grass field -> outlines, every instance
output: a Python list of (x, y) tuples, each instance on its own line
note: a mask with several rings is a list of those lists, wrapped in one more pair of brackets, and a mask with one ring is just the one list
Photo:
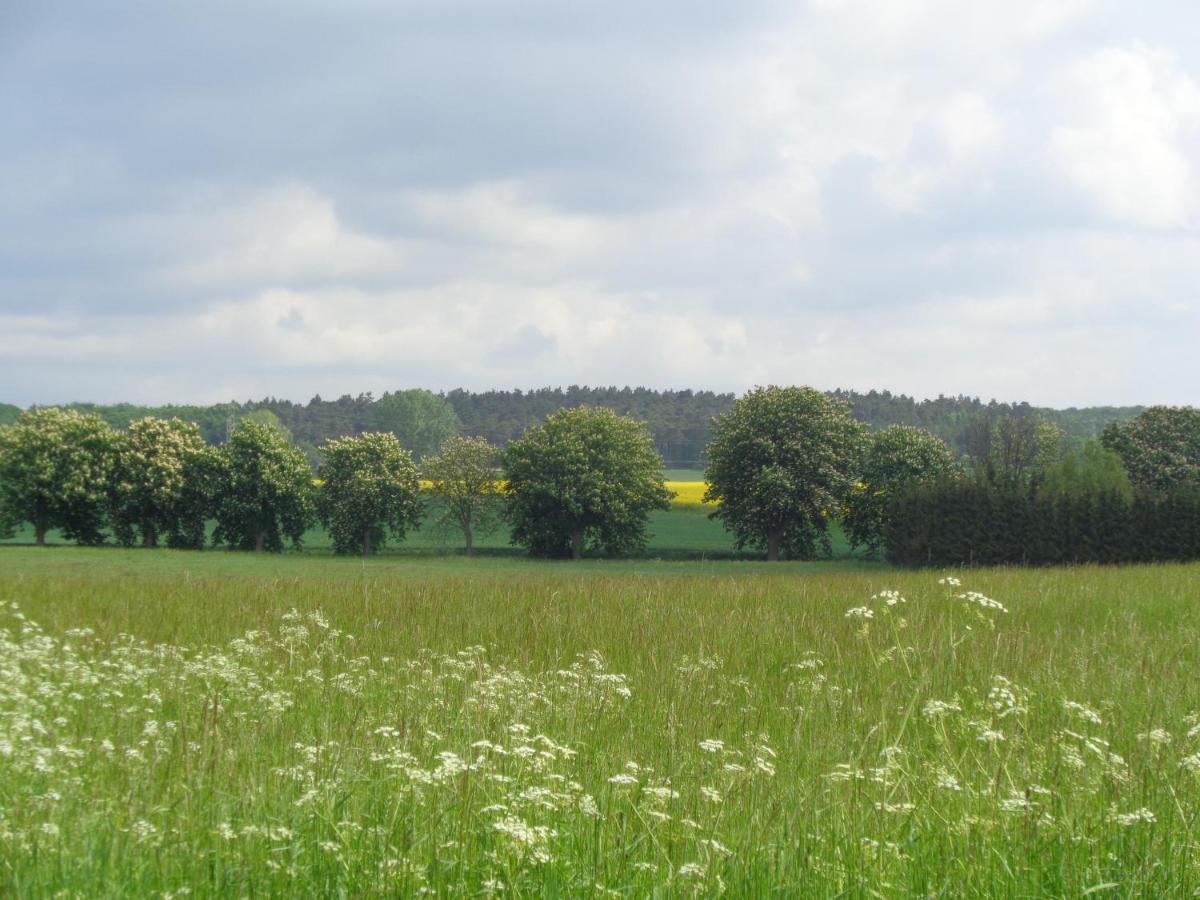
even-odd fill
[[(755, 558), (761, 555), (751, 552), (740, 553), (735, 550), (733, 540), (720, 523), (708, 519), (709, 507), (699, 505), (698, 498), (704, 491), (685, 488), (681, 495), (686, 502), (676, 503), (669, 511), (654, 511), (650, 514), (648, 528), (650, 538), (645, 555), (650, 558), (686, 559), (691, 558)], [(463, 546), (461, 532), (436, 528), (436, 514), (429, 514), (420, 529), (409, 533), (402, 543), (391, 542), (380, 552), (387, 557), (455, 553)], [(510, 545), (508, 531), (502, 526), (490, 535), (476, 535), (476, 551), (486, 555), (503, 555), (524, 556), (526, 551)], [(306, 554), (324, 555), (332, 553), (332, 544), (326, 531), (318, 525), (304, 534), (303, 545)], [(834, 558), (849, 556), (850, 550), (842, 531), (835, 525), (830, 532)], [(27, 525), (18, 530), (12, 539), (0, 540), (0, 544), (33, 544), (33, 530)], [(52, 543), (64, 543), (61, 535), (52, 531), (47, 538)]]
[(852, 559), (815, 564), (638, 560), (540, 564), (513, 557), (395, 556), (366, 562), (322, 556), (0, 547), (0, 896), (404, 896), (423, 890), (451, 896), (899, 896), (1191, 896), (1200, 886), (1199, 566), (956, 572), (963, 586)]

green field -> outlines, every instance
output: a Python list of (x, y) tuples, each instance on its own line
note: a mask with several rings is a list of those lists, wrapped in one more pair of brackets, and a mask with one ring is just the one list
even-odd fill
[[(748, 551), (742, 554), (735, 550), (733, 540), (720, 523), (708, 518), (708, 510), (697, 507), (677, 506), (667, 511), (654, 510), (649, 515), (648, 529), (650, 537), (645, 554), (646, 558), (701, 559), (756, 558), (762, 555)], [(460, 553), (462, 544), (461, 532), (435, 527), (436, 515), (429, 515), (420, 529), (409, 533), (403, 542), (390, 542), (380, 554), (386, 557)], [(507, 529), (502, 527), (490, 535), (477, 536), (475, 547), (482, 555), (500, 555), (525, 556), (523, 549), (510, 545)], [(333, 553), (331, 541), (323, 528), (315, 527), (304, 534), (303, 545), (305, 555), (325, 555)], [(834, 558), (850, 556), (850, 549), (840, 529), (835, 524), (831, 531)], [(0, 540), (0, 544), (33, 544), (33, 530), (27, 525), (18, 530), (12, 539)], [(47, 539), (52, 543), (65, 543), (59, 533), (51, 532)]]
[[(512, 556), (401, 555), (364, 561), (323, 556), (0, 547), (0, 896), (398, 896), (426, 889), (447, 896), (1060, 896), (1191, 896), (1200, 886), (1199, 566), (973, 571), (959, 588), (938, 584), (939, 572), (902, 572), (852, 559), (812, 564), (648, 560), (539, 563)], [(1008, 608), (997, 610), (963, 591), (980, 591)]]

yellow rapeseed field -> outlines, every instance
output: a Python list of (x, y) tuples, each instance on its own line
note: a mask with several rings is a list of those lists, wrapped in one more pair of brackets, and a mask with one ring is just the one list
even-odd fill
[(703, 496), (707, 487), (706, 483), (698, 481), (667, 481), (665, 486), (675, 494), (671, 505), (678, 507), (697, 507), (703, 504)]

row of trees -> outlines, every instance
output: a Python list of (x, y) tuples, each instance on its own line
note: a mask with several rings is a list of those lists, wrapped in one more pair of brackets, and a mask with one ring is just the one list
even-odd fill
[(1055, 437), (1040, 424), (1022, 439), (1011, 439), (1019, 430), (1007, 422), (1008, 435), (999, 444), (1006, 454), (1012, 446), (1025, 447), (1002, 473), (989, 464), (976, 464), (963, 471), (952, 468), (927, 478), (897, 483), (885, 505), (886, 511), (880, 534), (890, 561), (911, 565), (1092, 562), (1111, 563), (1200, 559), (1200, 411), (1187, 407), (1151, 407), (1130, 421), (1110, 424), (1097, 440), (1066, 454), (1055, 452)]
[[(1129, 422), (1109, 426), (1101, 440), (1064, 454), (1062, 430), (1032, 416), (982, 416), (971, 425), (971, 452), (959, 461), (941, 439), (914, 426), (893, 426), (871, 435), (844, 402), (807, 387), (764, 387), (749, 392), (712, 421), (706, 498), (739, 547), (762, 549), (769, 559), (811, 557), (829, 549), (829, 525), (840, 518), (853, 544), (874, 552), (907, 541), (897, 526), (897, 503), (914, 504), (919, 491), (969, 483), (984, 491), (1028, 499), (1085, 493), (1160, 496), (1183, 485), (1200, 484), (1200, 413), (1189, 409), (1152, 408)], [(150, 417), (130, 422), (127, 432), (114, 431), (95, 415), (45, 408), (22, 414), (14, 425), (0, 428), (0, 508), (6, 520), (31, 522), (39, 544), (51, 526), (84, 543), (101, 542), (107, 525), (120, 542), (197, 548), (204, 543), (207, 519), (215, 519), (214, 542), (242, 549), (279, 550), (288, 539), (295, 544), (317, 518), (329, 529), (337, 553), (368, 552), (416, 527), (424, 511), (414, 459), (390, 431), (329, 440), (319, 449), (318, 490), (308, 460), (276, 422), (242, 418), (223, 445), (210, 447), (193, 424)], [(421, 463), (430, 491), (440, 499), (444, 520), (462, 529), (470, 549), (474, 532), (506, 518), (514, 541), (543, 556), (580, 556), (589, 548), (617, 555), (644, 547), (648, 513), (669, 506), (662, 459), (645, 425), (606, 408), (578, 407), (560, 410), (501, 451), (483, 439), (449, 438)]]
[(441, 523), (461, 530), (470, 554), (476, 533), (491, 531), (502, 517), (511, 524), (513, 539), (538, 555), (580, 557), (588, 545), (616, 555), (644, 544), (646, 511), (669, 506), (661, 458), (653, 450), (645, 426), (606, 409), (579, 408), (561, 411), (502, 452), (485, 440), (452, 435), (418, 467), (391, 432), (372, 432), (325, 442), (315, 480), (306, 455), (289, 441), (285, 429), (244, 417), (221, 446), (208, 446), (196, 425), (178, 419), (142, 418), (117, 432), (95, 415), (50, 407), (22, 413), (15, 424), (0, 428), (0, 531), (29, 522), (40, 546), (52, 528), (83, 544), (103, 544), (109, 532), (121, 544), (198, 549), (205, 545), (208, 521), (215, 521), (211, 542), (241, 550), (276, 551), (301, 542), (304, 532), (318, 520), (328, 529), (336, 553), (371, 553), (419, 525), (427, 509), (420, 492), (422, 475), (443, 516)]
[(871, 434), (854, 418), (848, 404), (810, 389), (766, 387), (749, 392), (713, 424), (714, 439), (708, 448), (707, 499), (718, 504), (713, 516), (724, 521), (739, 545), (765, 549), (768, 558), (807, 557), (829, 549), (829, 525), (839, 518), (852, 545), (908, 564), (1001, 562), (1104, 561), (1200, 558), (1200, 411), (1187, 407), (1153, 407), (1128, 420), (1109, 424), (1098, 437), (1073, 448), (1061, 427), (1028, 411), (983, 410), (966, 423), (963, 455), (956, 456), (944, 441), (918, 426), (893, 425)]

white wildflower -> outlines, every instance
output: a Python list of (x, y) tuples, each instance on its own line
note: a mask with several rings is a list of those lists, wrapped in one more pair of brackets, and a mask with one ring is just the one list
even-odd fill
[(1079, 719), (1094, 725), (1102, 725), (1103, 723), (1099, 713), (1084, 704), (1064, 699), (1063, 704), (1064, 710)]
[(893, 607), (907, 602), (905, 598), (901, 595), (899, 591), (891, 590), (885, 590), (873, 595), (872, 600), (882, 601), (889, 607)]
[(1143, 807), (1131, 812), (1123, 813), (1119, 813), (1114, 810), (1110, 812), (1109, 820), (1124, 827), (1130, 827), (1142, 823), (1152, 824), (1156, 822), (1156, 816), (1150, 809)]

